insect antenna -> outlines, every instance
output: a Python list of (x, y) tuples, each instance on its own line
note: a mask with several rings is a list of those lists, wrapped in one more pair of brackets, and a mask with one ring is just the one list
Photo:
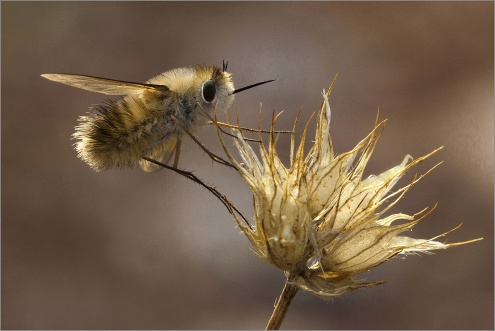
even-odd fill
[(228, 61), (225, 62), (225, 60), (223, 60), (223, 64), (222, 69), (223, 67), (223, 71), (224, 73), (227, 69), (228, 63)]

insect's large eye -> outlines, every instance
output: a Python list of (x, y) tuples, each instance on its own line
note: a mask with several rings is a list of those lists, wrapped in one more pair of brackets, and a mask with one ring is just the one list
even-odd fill
[(207, 80), (203, 83), (202, 88), (202, 94), (201, 94), (204, 101), (208, 103), (212, 102), (215, 98), (216, 92), (216, 88), (215, 83), (211, 80)]

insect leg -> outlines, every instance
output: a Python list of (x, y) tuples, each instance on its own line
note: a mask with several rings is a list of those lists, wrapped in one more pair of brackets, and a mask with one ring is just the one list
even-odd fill
[(177, 144), (175, 149), (175, 153), (173, 167), (176, 168), (178, 167), (179, 158), (181, 149), (182, 140), (179, 138), (178, 137)]
[[(221, 126), (225, 124), (226, 123), (210, 121), (209, 120), (208, 124), (212, 124), (217, 126), (220, 131), (224, 134), (237, 139), (237, 136), (226, 131), (219, 126)], [(244, 137), (244, 140), (248, 141), (261, 143), (261, 141), (257, 139), (255, 139)], [(232, 125), (228, 127), (234, 128), (238, 128), (239, 127), (233, 126)]]
[[(235, 137), (234, 135), (230, 134), (222, 129), (220, 126), (237, 129), (241, 131), (246, 131), (256, 133), (271, 133), (271, 130), (254, 129), (240, 126), (238, 125), (233, 125), (228, 123), (220, 122), (215, 119), (204, 110), (202, 106), (198, 103), (199, 108), (200, 108), (206, 117), (210, 120), (209, 124), (214, 124), (218, 126), (219, 126), (219, 130), (223, 133), (233, 137)], [(274, 133), (293, 133), (293, 131), (287, 130), (274, 130)], [(258, 140), (251, 140), (249, 141), (254, 141), (259, 142)], [(283, 112), (281, 112), (275, 117), (277, 117)], [(244, 138), (246, 139), (244, 140), (250, 140), (248, 139)]]
[(146, 155), (152, 150), (156, 147), (163, 143), (164, 142), (168, 139), (173, 135), (172, 133), (168, 133), (159, 140), (154, 143), (149, 147), (141, 153), (141, 156)]
[(193, 141), (214, 161), (221, 164), (231, 167), (235, 169), (235, 167), (229, 162), (225, 160), (211, 152), (192, 134), (190, 132), (176, 116), (172, 115), (171, 114), (171, 119), (179, 126), (180, 126), (183, 131), (188, 134)]
[(149, 162), (153, 163), (162, 167), (173, 171), (185, 177), (202, 186), (212, 193), (216, 197), (217, 197), (232, 215), (236, 217), (235, 213), (239, 214), (244, 221), (248, 227), (252, 229), (252, 227), (250, 224), (240, 211), (228, 200), (226, 196), (222, 194), (215, 188), (210, 185), (205, 183), (191, 172), (173, 167), (157, 161), (145, 155), (140, 156), (145, 160)]

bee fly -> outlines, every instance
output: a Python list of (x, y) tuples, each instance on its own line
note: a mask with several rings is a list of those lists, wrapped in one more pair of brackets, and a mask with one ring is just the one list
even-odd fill
[(44, 74), (40, 76), (50, 80), (98, 93), (123, 96), (119, 99), (109, 101), (105, 104), (92, 106), (90, 116), (81, 116), (73, 137), (76, 141), (75, 148), (80, 158), (96, 171), (105, 170), (115, 167), (120, 168), (131, 167), (138, 163), (144, 171), (151, 172), (158, 170), (161, 166), (146, 160), (150, 159), (166, 164), (175, 152), (174, 168), (176, 168), (185, 131), (190, 134), (208, 123), (209, 119), (215, 110), (226, 111), (234, 100), (234, 94), (253, 87), (273, 81), (273, 80), (264, 81), (235, 90), (231, 74), (225, 71), (227, 67), (225, 62), (222, 70), (215, 66), (198, 66), (173, 69), (150, 79), (145, 83), (136, 83), (75, 74)]

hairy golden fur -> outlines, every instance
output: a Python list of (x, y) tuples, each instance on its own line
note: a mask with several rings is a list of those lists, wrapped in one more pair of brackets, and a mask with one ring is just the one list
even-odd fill
[[(214, 66), (196, 66), (176, 69), (165, 72), (149, 80), (144, 85), (154, 87), (149, 89), (143, 89), (141, 94), (133, 92), (127, 95), (100, 105), (93, 106), (89, 115), (80, 117), (73, 138), (77, 140), (75, 146), (79, 157), (97, 171), (104, 170), (115, 167), (120, 168), (132, 167), (138, 163), (143, 152), (153, 147), (147, 156), (166, 163), (177, 148), (184, 131), (170, 118), (173, 114), (189, 132), (194, 132), (200, 127), (206, 124), (208, 120), (202, 109), (211, 115), (216, 107), (220, 111), (225, 110), (232, 104), (234, 97), (232, 93), (234, 89), (231, 75)], [(215, 99), (211, 102), (206, 102), (202, 96), (202, 85), (206, 80), (211, 80), (215, 83), (216, 91)], [(144, 170), (150, 171), (157, 170), (146, 161), (140, 161)], [(95, 87), (88, 88), (86, 83), (82, 88), (98, 91)], [(64, 83), (75, 86), (69, 82)], [(118, 88), (112, 85), (111, 88)]]

